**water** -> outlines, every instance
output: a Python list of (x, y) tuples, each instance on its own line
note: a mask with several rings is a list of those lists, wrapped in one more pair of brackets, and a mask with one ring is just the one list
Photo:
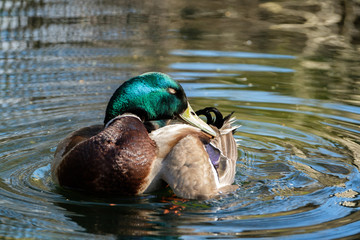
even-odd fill
[[(355, 238), (360, 235), (360, 173), (360, 114), (359, 19), (360, 5), (354, 1), (273, 1), (228, 0), (224, 1), (96, 1), (14, 1), (0, 2), (0, 117), (0, 237), (50, 239), (112, 239), (124, 236), (167, 236), (174, 238), (267, 238), (306, 239)], [(70, 132), (82, 127), (102, 122), (107, 101), (118, 85), (127, 79), (147, 71), (163, 71), (182, 83), (194, 109), (215, 105), (225, 114), (234, 111), (240, 125), (235, 137), (239, 142), (236, 183), (240, 187), (236, 192), (206, 201), (189, 201), (156, 194), (124, 198), (100, 198), (62, 190), (54, 185), (50, 178), (50, 165), (57, 143)]]

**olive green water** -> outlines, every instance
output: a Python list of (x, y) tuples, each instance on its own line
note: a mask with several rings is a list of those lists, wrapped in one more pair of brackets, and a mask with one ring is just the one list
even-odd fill
[[(324, 1), (255, 1), (251, 0), (199, 1), (98, 1), (94, 0), (78, 1), (5, 1), (0, 3), (0, 238), (73, 239), (116, 239), (124, 236), (184, 238), (260, 238), (319, 239), (356, 238), (360, 233), (360, 17), (360, 4), (358, 0)], [(182, 84), (194, 109), (215, 105), (225, 114), (235, 111), (239, 128), (235, 136), (239, 143), (236, 183), (240, 187), (236, 192), (206, 201), (185, 201), (154, 194), (127, 198), (98, 198), (59, 189), (51, 182), (49, 170), (52, 157), (58, 142), (70, 132), (82, 127), (102, 122), (106, 105), (112, 93), (124, 80), (147, 71), (161, 71), (167, 73)]]

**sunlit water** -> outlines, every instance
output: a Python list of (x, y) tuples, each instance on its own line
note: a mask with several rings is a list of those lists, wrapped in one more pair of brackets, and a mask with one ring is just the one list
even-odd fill
[[(53, 239), (58, 238), (115, 238), (123, 236), (169, 236), (185, 238), (198, 237), (290, 238), (302, 239), (354, 237), (360, 233), (360, 173), (360, 142), (359, 41), (352, 33), (357, 33), (359, 22), (348, 16), (360, 7), (348, 0), (347, 6), (354, 10), (344, 17), (337, 9), (348, 9), (331, 2), (309, 1), (299, 7), (287, 0), (280, 3), (249, 1), (179, 1), (127, 2), (90, 0), (68, 3), (60, 1), (1, 1), (0, 6), (0, 97), (0, 237)], [(70, 132), (82, 127), (102, 122), (106, 103), (115, 89), (125, 80), (146, 71), (163, 71), (181, 83), (195, 109), (216, 105), (225, 115), (233, 111), (240, 126), (235, 137), (239, 141), (236, 183), (239, 187), (236, 192), (206, 201), (191, 201), (173, 198), (163, 194), (124, 198), (100, 198), (62, 190), (53, 184), (50, 177), (50, 165), (57, 143)]]

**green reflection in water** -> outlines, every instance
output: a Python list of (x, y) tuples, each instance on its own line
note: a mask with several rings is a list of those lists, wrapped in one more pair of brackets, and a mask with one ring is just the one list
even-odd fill
[[(203, 235), (222, 238), (228, 235), (253, 238), (282, 237), (301, 239), (354, 237), (359, 234), (359, 168), (360, 164), (359, 39), (359, 1), (308, 1), (299, 3), (295, 1), (171, 1), (133, 1), (129, 2), (107, 1), (9, 1), (0, 2), (0, 145), (0, 236), (18, 238), (116, 238), (122, 236), (162, 236), (185, 237), (189, 235)], [(162, 71), (168, 73), (181, 82), (195, 109), (214, 105), (226, 114), (234, 111), (241, 127), (235, 136), (240, 143), (236, 182), (240, 187), (237, 192), (204, 202), (174, 199), (163, 193), (132, 198), (97, 198), (59, 189), (49, 179), (49, 166), (56, 145), (66, 134), (81, 127), (102, 122), (106, 104), (114, 89), (126, 79), (147, 71)]]

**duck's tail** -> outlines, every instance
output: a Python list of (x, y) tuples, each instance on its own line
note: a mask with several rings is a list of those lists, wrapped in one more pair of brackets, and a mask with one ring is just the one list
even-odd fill
[(198, 115), (203, 115), (205, 116), (207, 120), (206, 119), (207, 124), (215, 126), (219, 130), (221, 134), (226, 134), (230, 132), (235, 133), (236, 129), (240, 127), (240, 125), (234, 125), (235, 121), (236, 123), (236, 118), (232, 116), (234, 112), (232, 112), (228, 115), (224, 117), (218, 109), (214, 107), (206, 107), (206, 108), (196, 111), (197, 116)]

